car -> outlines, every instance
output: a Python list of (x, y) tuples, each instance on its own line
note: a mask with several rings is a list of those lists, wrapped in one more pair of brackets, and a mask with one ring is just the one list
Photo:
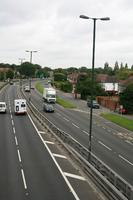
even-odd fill
[[(94, 101), (93, 99), (92, 104), (92, 108), (99, 109), (100, 107), (100, 106), (95, 99)], [(91, 101), (89, 99), (87, 102), (87, 106), (90, 107), (91, 107)]]
[(24, 87), (25, 92), (30, 92), (30, 88), (28, 84), (27, 86)]
[(0, 113), (6, 113), (6, 108), (7, 110), (6, 103), (5, 102), (0, 102)]
[(43, 110), (46, 112), (54, 112), (54, 108), (52, 104), (44, 103), (43, 106)]

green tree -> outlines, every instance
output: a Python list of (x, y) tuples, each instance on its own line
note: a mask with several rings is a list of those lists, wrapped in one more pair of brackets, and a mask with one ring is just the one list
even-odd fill
[(12, 70), (8, 70), (6, 73), (6, 78), (13, 79), (14, 75), (14, 71)]
[(129, 84), (131, 85), (128, 85), (124, 91), (120, 94), (120, 104), (124, 106), (123, 107), (127, 110), (128, 113), (133, 113), (133, 84)]
[(25, 76), (26, 77), (34, 77), (35, 75), (36, 68), (34, 64), (33, 66), (33, 64), (28, 62), (23, 62), (25, 63), (22, 63), (19, 69), (20, 74)]
[(67, 80), (67, 76), (65, 74), (61, 73), (55, 73), (54, 76), (54, 81), (66, 81)]

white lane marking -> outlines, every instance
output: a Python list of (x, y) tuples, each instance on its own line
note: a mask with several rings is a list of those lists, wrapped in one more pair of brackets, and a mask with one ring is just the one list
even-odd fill
[(104, 126), (101, 128), (106, 129)]
[(15, 135), (15, 141), (17, 147), (18, 145), (17, 137)]
[(97, 142), (106, 148), (111, 151), (113, 149), (110, 148), (100, 141)]
[(49, 141), (45, 141), (45, 143), (50, 144), (54, 144), (54, 142)]
[(12, 126), (14, 126), (14, 121), (12, 119)]
[(47, 133), (43, 131), (39, 131), (40, 134), (45, 134)]
[(28, 113), (28, 116), (31, 121), (31, 123), (32, 123), (40, 138), (46, 148), (54, 162), (59, 171), (64, 179), (69, 188), (76, 200), (80, 200), (78, 196), (74, 190), (70, 183), (64, 174), (61, 168), (52, 154), (52, 153), (47, 145), (43, 139), (43, 138), (39, 132), (32, 119)]
[(19, 161), (19, 162), (23, 161), (21, 159), (20, 152), (21, 151), (17, 150)]
[(70, 120), (64, 117), (63, 118), (64, 120), (68, 121)]
[(83, 130), (84, 133), (88, 135), (89, 135), (89, 133)]
[(57, 157), (67, 159), (67, 157), (63, 155), (57, 154), (53, 154), (54, 157)]
[(131, 141), (126, 140), (127, 143), (131, 145), (133, 145), (133, 143), (129, 142)]
[(129, 164), (133, 166), (133, 163), (128, 160), (119, 154), (119, 157), (125, 161)]
[(27, 186), (25, 177), (23, 169), (21, 169), (21, 172), (24, 185), (24, 188), (27, 189)]
[(11, 115), (11, 119), (13, 119), (12, 113)]
[(16, 133), (15, 128), (14, 126), (13, 129), (14, 135)]
[(75, 124), (73, 123), (71, 124), (77, 128), (80, 128)]
[(85, 178), (81, 176), (69, 173), (65, 172), (64, 173), (65, 176), (77, 179), (85, 181)]

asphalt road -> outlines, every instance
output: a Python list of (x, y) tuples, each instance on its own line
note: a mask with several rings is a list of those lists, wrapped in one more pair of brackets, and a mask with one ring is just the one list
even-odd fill
[[(133, 144), (128, 136), (133, 133), (131, 132), (103, 119), (98, 115), (96, 109), (94, 112), (93, 119), (92, 142), (92, 152), (112, 169), (133, 186), (132, 170), (133, 172), (133, 156), (132, 158), (133, 150)], [(58, 105), (55, 105), (55, 113), (43, 113), (42, 108), (43, 101), (41, 96), (36, 91), (32, 91), (32, 101), (41, 112), (51, 121), (58, 127), (62, 130), (70, 134), (79, 142), (87, 148), (88, 148), (89, 132), (89, 112), (87, 107), (81, 110), (75, 110), (65, 109)]]
[(0, 101), (6, 101), (8, 109), (6, 114), (0, 114), (0, 162), (1, 160), (0, 169), (0, 200), (45, 200), (43, 199), (51, 200), (57, 199), (70, 200), (77, 200), (81, 199), (86, 200), (90, 199), (94, 200), (97, 199), (101, 199), (100, 195), (92, 189), (86, 180), (81, 174), (71, 163), (69, 159), (54, 143), (42, 129), (37, 128), (35, 124), (29, 115), (16, 116), (14, 113), (13, 102), (15, 98), (22, 98), (18, 90), (18, 86), (13, 85), (7, 87), (6, 90), (2, 90), (0, 93)]

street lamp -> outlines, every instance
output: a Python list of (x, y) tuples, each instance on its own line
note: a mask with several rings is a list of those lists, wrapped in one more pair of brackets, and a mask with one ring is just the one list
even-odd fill
[[(31, 51), (27, 50), (25, 51), (30, 53), (30, 63), (32, 63), (32, 53), (36, 53), (38, 51), (29, 50)], [(29, 103), (31, 100), (31, 78), (29, 76), (29, 86), (30, 90), (29, 99)]]
[(93, 25), (93, 44), (92, 59), (92, 66), (91, 81), (91, 99), (90, 104), (91, 102), (90, 111), (90, 120), (89, 135), (89, 149), (88, 147), (89, 151), (88, 160), (91, 161), (91, 151), (92, 147), (91, 143), (92, 129), (92, 121), (93, 105), (93, 98), (94, 82), (94, 74), (95, 58), (95, 45), (96, 29), (96, 20), (99, 20), (106, 21), (111, 19), (108, 17), (99, 18), (95, 18), (89, 17), (85, 15), (80, 15), (79, 17), (83, 19), (92, 19), (94, 24)]
[(27, 50), (25, 51), (30, 53), (30, 63), (32, 63), (32, 53), (36, 53), (38, 51), (31, 51)]

